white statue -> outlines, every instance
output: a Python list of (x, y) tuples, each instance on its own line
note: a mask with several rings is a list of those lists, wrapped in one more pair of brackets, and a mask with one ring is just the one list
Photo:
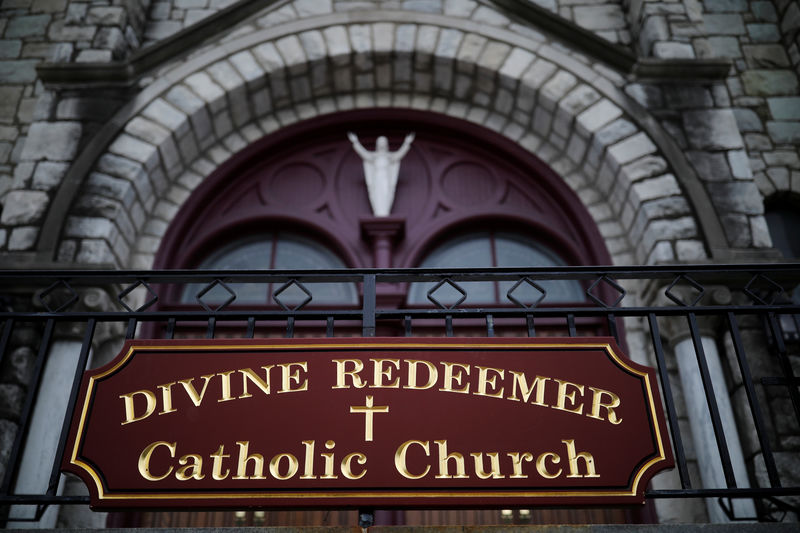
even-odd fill
[(362, 146), (355, 134), (349, 132), (347, 135), (355, 150), (362, 159), (368, 194), (374, 217), (385, 217), (390, 214), (395, 194), (399, 173), (401, 159), (406, 155), (415, 136), (414, 132), (407, 135), (401, 147), (395, 152), (389, 151), (388, 139), (384, 136), (378, 137), (375, 151), (369, 151)]

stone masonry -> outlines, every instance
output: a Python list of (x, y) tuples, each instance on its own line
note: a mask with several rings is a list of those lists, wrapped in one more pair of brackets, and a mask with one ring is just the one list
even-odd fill
[[(792, 119), (797, 97), (796, 74), (789, 69), (751, 69), (740, 76), (730, 78), (725, 85), (719, 83), (677, 88), (637, 82), (620, 85), (622, 80), (611, 76), (609, 82), (623, 88), (637, 103), (651, 109), (664, 128), (688, 155), (691, 163), (712, 197), (723, 195), (756, 198), (747, 194), (748, 182), (755, 182), (763, 193), (790, 191), (797, 180), (797, 151), (793, 136), (798, 121)], [(584, 12), (588, 5), (571, 3), (555, 6), (545, 2), (540, 4), (613, 42), (625, 44), (627, 38), (620, 37), (628, 31), (637, 41), (628, 45), (640, 52), (658, 57), (702, 57), (706, 50), (734, 37), (711, 37), (706, 29), (698, 38), (679, 21), (703, 7), (685, 2), (686, 13), (679, 14), (656, 3), (645, 3), (628, 6), (627, 18), (636, 22), (619, 23), (620, 16), (609, 14), (604, 19), (616, 20), (615, 38), (590, 25), (605, 17), (588, 17)], [(19, 127), (3, 129), (15, 139), (14, 167), (7, 165), (8, 172), (16, 168), (16, 176), (5, 177), (5, 190), (14, 192), (8, 198), (29, 205), (50, 197), (66, 169), (65, 163), (74, 155), (70, 144), (48, 146), (49, 155), (40, 153), (47, 139), (33, 140), (27, 151), (22, 148), (22, 135), (27, 129), (23, 121)], [(485, 27), (503, 28), (535, 40), (544, 37), (491, 7), (490, 2), (465, 1), (377, 2), (376, 7), (452, 17), (466, 17)], [(718, 207), (718, 212), (724, 213), (728, 244), (734, 247), (769, 246), (760, 205), (749, 205), (731, 198)], [(130, 50), (136, 43), (134, 26), (146, 34), (157, 30), (165, 19), (161, 16), (169, 10), (169, 20), (181, 22), (171, 26), (170, 34), (229, 4), (158, 2), (150, 6), (150, 23), (125, 26)], [(255, 22), (263, 28), (308, 16), (357, 12), (364, 3), (342, 2), (299, 2), (293, 3), (281, 2)], [(21, 217), (13, 211), (0, 217), (3, 246), (10, 251), (33, 250), (38, 234), (37, 225), (42, 219), (43, 207)], [(77, 137), (81, 121), (63, 121), (80, 115), (80, 99), (64, 97), (54, 106), (52, 93), (47, 92), (39, 101), (42, 121), (48, 123), (38, 131), (61, 131)], [(689, 260), (703, 257), (700, 245), (687, 242), (645, 251), (635, 259)], [(769, 54), (788, 55), (773, 46), (742, 45), (752, 61), (735, 61), (735, 69), (753, 65), (761, 67)], [(86, 21), (93, 21), (92, 32), (105, 23), (118, 25), (128, 20), (110, 8), (94, 7), (90, 18), (86, 4)], [(73, 44), (57, 43), (50, 46), (71, 52), (64, 56), (79, 62), (80, 53), (99, 52), (87, 39)], [(317, 95), (331, 87), (336, 89), (336, 74), (327, 82), (317, 69), (315, 83), (325, 85), (315, 89)], [(671, 43), (692, 44), (693, 54), (672, 54), (665, 52)], [(668, 22), (669, 35), (650, 32), (653, 17)], [(507, 100), (507, 90), (501, 89), (497, 96), (484, 92), (477, 95), (479, 103), (494, 97), (502, 106)], [(463, 74), (455, 76), (454, 90), (461, 95), (466, 91)], [(370, 76), (359, 76), (358, 88), (376, 87)], [(545, 106), (536, 118), (540, 129), (546, 124)], [(713, 13), (734, 7), (726, 4), (707, 8)], [(564, 142), (556, 131), (553, 140), (558, 151)], [(622, 11), (622, 5), (609, 3), (607, 12)], [(461, 53), (467, 53), (473, 45), (469, 38), (463, 44)], [(44, 156), (47, 164), (36, 167), (32, 161)], [(734, 176), (732, 184), (710, 183), (726, 180), (725, 176)], [(762, 15), (770, 10), (760, 5), (753, 8)], [(738, 135), (731, 130), (732, 116), (736, 120)], [(396, 90), (403, 80), (388, 80)], [(749, 96), (748, 92), (767, 92), (771, 95)], [(200, 10), (189, 21), (185, 20), (193, 10)], [(524, 96), (516, 100), (523, 104), (522, 115), (526, 101)], [(71, 6), (71, 14), (83, 8)], [(29, 109), (37, 99), (30, 97)], [(314, 45), (306, 38), (305, 47)], [(708, 21), (718, 20), (710, 13)], [(51, 35), (64, 35), (51, 29)], [(430, 75), (423, 73), (419, 81)], [(65, 123), (55, 125), (53, 119)], [(478, 39), (475, 44), (486, 46)], [(404, 36), (398, 35), (398, 45)], [(245, 25), (240, 31), (249, 31)]]
[[(147, 0), (112, 1), (108, 0), (80, 1), (56, 0), (8, 0), (0, 5), (0, 203), (5, 205), (6, 193), (13, 189), (18, 191), (9, 197), (12, 202), (21, 201), (18, 212), (23, 205), (31, 207), (58, 184), (66, 169), (64, 162), (74, 157), (81, 126), (76, 122), (46, 133), (50, 138), (59, 137), (59, 142), (47, 148), (47, 165), (36, 170), (30, 163), (18, 165), (24, 155), (39, 154), (39, 148), (33, 146), (26, 151), (24, 146), (32, 122), (47, 119), (56, 103), (53, 94), (45, 90), (37, 79), (36, 66), (43, 62), (107, 62), (124, 58), (141, 45)], [(34, 223), (43, 215), (35, 206), (30, 216), (13, 216), (19, 223), (19, 227), (0, 230), (0, 239), (9, 251), (29, 249), (39, 235)], [(60, 116), (70, 114), (63, 110), (70, 105), (68, 101), (62, 101)], [(33, 138), (32, 143), (40, 146), (48, 140)], [(22, 194), (20, 189), (33, 189), (36, 194)], [(49, 127), (41, 128), (37, 131), (45, 132)]]

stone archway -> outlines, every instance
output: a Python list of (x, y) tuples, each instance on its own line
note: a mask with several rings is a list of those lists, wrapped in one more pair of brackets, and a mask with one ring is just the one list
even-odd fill
[[(537, 158), (502, 136), (481, 127), (434, 112), (377, 108), (329, 114), (288, 126), (253, 143), (220, 166), (195, 189), (167, 228), (153, 266), (157, 268), (193, 268), (214, 249), (246, 235), (260, 235), (281, 229), (307, 232), (336, 251), (348, 266), (360, 268), (415, 268), (436, 242), (472, 228), (496, 227), (503, 231), (527, 233), (538, 242), (553, 249), (566, 265), (610, 264), (610, 259), (594, 222), (578, 198), (561, 179)], [(416, 136), (402, 162), (389, 224), (397, 227), (397, 238), (385, 253), (383, 263), (376, 258), (370, 231), (377, 231), (363, 177), (362, 163), (344, 133), (356, 131), (369, 148), (378, 136), (386, 136), (395, 148), (410, 131)]]
[[(398, 20), (375, 22), (366, 14), (339, 24), (340, 15), (323, 16), (244, 34), (164, 70), (157, 80), (111, 122), (116, 128), (108, 148), (99, 150), (77, 201), (72, 206), (58, 251), (59, 260), (149, 268), (162, 234), (183, 201), (213, 169), (253, 141), (281, 127), (330, 112), (375, 107), (409, 108), (434, 111), (473, 122), (500, 133), (548, 163), (582, 200), (600, 229), (615, 263), (651, 263), (661, 260), (706, 258), (703, 238), (719, 234), (705, 219), (701, 233), (691, 203), (705, 201), (705, 193), (677, 149), (659, 127), (614, 85), (622, 81), (593, 69), (551, 45), (496, 28), (488, 35), (477, 24), (430, 15), (426, 24)], [(438, 42), (434, 50), (426, 42)]]

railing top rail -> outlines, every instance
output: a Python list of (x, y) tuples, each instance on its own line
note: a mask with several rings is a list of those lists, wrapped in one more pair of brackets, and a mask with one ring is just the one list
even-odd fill
[(769, 273), (776, 280), (796, 278), (800, 271), (800, 262), (780, 263), (728, 264), (713, 264), (638, 266), (491, 267), (434, 269), (430, 268), (293, 270), (108, 270), (104, 269), (84, 270), (0, 270), (0, 284), (6, 284), (34, 280), (44, 283), (67, 279), (79, 285), (94, 285), (118, 282), (123, 279), (141, 279), (153, 283), (182, 283), (217, 277), (246, 281), (291, 279), (298, 278), (313, 282), (335, 281), (344, 282), (358, 282), (368, 275), (375, 275), (378, 282), (409, 282), (451, 276), (464, 280), (514, 279), (519, 276), (538, 277), (550, 279), (592, 279), (600, 275), (607, 275), (617, 279), (669, 279), (681, 275), (692, 275), (705, 280), (712, 278), (721, 282), (740, 279), (749, 279), (758, 273)]

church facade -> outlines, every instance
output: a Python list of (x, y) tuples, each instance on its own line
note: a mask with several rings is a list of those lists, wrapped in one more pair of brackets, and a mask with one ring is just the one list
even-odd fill
[[(782, 262), (799, 258), (800, 154), (800, 4), (787, 0), (599, 0), (6, 0), (0, 15), (0, 268), (12, 270), (231, 268), (266, 269), (551, 266), (648, 266)], [(719, 385), (730, 392), (729, 411), (742, 475), (754, 487), (762, 475), (759, 441), (748, 433), (739, 408), (746, 400), (727, 336), (712, 331), (703, 333), (721, 364)], [(10, 454), (35, 352), (21, 340), (0, 375), (0, 452)], [(374, 211), (365, 185), (363, 160), (347, 136), (351, 131), (370, 152), (383, 135), (390, 151), (404, 150), (390, 211)], [(764, 402), (778, 429), (774, 450), (791, 487), (800, 485), (798, 432), (786, 394)], [(729, 520), (703, 501), (664, 500), (653, 503), (651, 521), (700, 522)], [(379, 303), (398, 308), (427, 302), (424, 289), (412, 286), (379, 288)], [(675, 381), (691, 389), (690, 370), (680, 377), (687, 333), (677, 326), (664, 334), (672, 352)], [(650, 352), (645, 320), (625, 319), (625, 341), (630, 351)], [(359, 305), (359, 290), (347, 285), (315, 296), (322, 305)], [(625, 287), (634, 306), (656, 305), (659, 297), (646, 284), (632, 281)], [(99, 525), (96, 515), (51, 512), (49, 523)], [(502, 285), (486, 285), (468, 303), (501, 302)], [(581, 289), (565, 284), (551, 288), (562, 302), (580, 300)], [(688, 436), (701, 431), (685, 406), (680, 414)], [(34, 292), (16, 286), (8, 302), (31, 301)], [(248, 294), (247, 304), (267, 305), (270, 289)], [(189, 292), (172, 291), (168, 299), (179, 306), (194, 301)], [(664, 488), (675, 486), (677, 478), (664, 475), (653, 482)], [(702, 450), (694, 449), (690, 464), (702, 466)], [(745, 504), (742, 516), (756, 512)]]

